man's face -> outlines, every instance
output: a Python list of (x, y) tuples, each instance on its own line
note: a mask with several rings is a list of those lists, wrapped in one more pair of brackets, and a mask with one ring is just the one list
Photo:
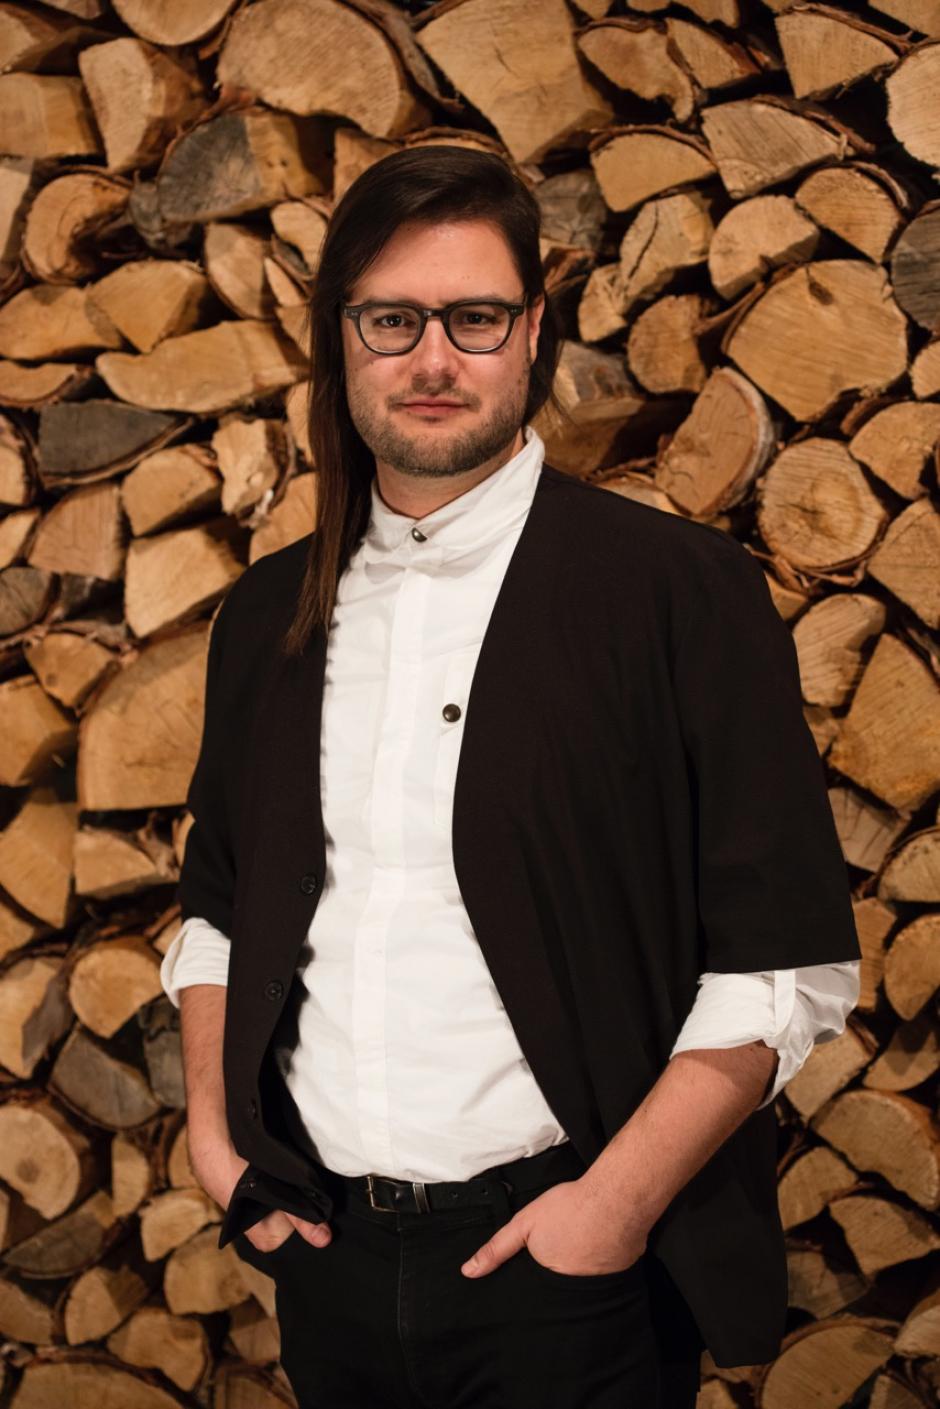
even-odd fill
[[(351, 319), (342, 318), (347, 396), (352, 422), (378, 461), (403, 474), (430, 477), (455, 475), (471, 470), (506, 451), (520, 435), (544, 301), (541, 297), (515, 321), (508, 341), (494, 353), (464, 353), (449, 340), (440, 318), (429, 319), (417, 347), (401, 356), (373, 353), (362, 342)], [(486, 221), (474, 220), (400, 226), (374, 263), (350, 291), (349, 303), (406, 301), (435, 309), (459, 300), (497, 297), (513, 303), (523, 302), (523, 286), (502, 233)], [(423, 396), (457, 401), (459, 410), (433, 412), (427, 407), (405, 405)]]

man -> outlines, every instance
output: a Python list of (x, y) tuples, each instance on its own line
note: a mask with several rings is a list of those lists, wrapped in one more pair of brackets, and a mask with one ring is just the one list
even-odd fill
[(203, 743), (187, 801), (193, 814), (179, 889), (184, 925), (163, 961), (163, 984), (181, 1008), (190, 1151), (197, 1179), (226, 1209), (220, 1241), (275, 1278), (282, 1362), (303, 1408), (394, 1405), (520, 1409), (686, 1409), (695, 1403), (703, 1344), (722, 1365), (773, 1358), (786, 1314), (786, 1262), (776, 1202), (774, 1097), (821, 1036), (836, 1036), (857, 996), (858, 949), (845, 873), (816, 749), (802, 715), (795, 651), (754, 559), (725, 533), (591, 487), (548, 466), (530, 419), (549, 396), (559, 334), (543, 290), (536, 201), (499, 157), (443, 144), (400, 152), (372, 166), (348, 190), (331, 218), (314, 290), (311, 436), (318, 478), (317, 531), (249, 567), (228, 594), (211, 630)]

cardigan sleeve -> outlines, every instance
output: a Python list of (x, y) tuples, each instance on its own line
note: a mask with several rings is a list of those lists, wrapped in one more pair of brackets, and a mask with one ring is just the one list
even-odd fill
[(211, 626), (206, 669), (203, 727), (199, 752), (186, 797), (186, 805), (194, 820), (187, 834), (177, 892), (183, 922), (193, 915), (202, 916), (224, 934), (231, 933), (236, 870), (225, 780), (224, 716), (221, 678), (223, 649), (230, 593), (224, 600)]
[(823, 764), (803, 712), (798, 660), (791, 632), (777, 611), (759, 562), (736, 540), (715, 527), (699, 526), (709, 537), (699, 543), (682, 607), (684, 617), (673, 663), (676, 710), (686, 752), (692, 812), (693, 852), (701, 939), (700, 970), (728, 973), (792, 968), (861, 958), (846, 867), (830, 806)]

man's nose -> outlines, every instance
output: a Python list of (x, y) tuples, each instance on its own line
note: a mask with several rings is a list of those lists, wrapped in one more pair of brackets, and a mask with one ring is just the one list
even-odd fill
[(439, 374), (444, 371), (455, 375), (461, 366), (459, 352), (447, 335), (442, 318), (428, 318), (422, 337), (410, 355), (411, 370)]

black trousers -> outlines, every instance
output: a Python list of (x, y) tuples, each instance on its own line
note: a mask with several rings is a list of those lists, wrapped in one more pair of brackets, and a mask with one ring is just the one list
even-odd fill
[(556, 1182), (577, 1178), (585, 1166), (567, 1143), (466, 1181), (490, 1191), (482, 1204), (425, 1211), (372, 1208), (361, 1180), (347, 1180), (320, 1165), (321, 1178), (335, 1200), (329, 1245), (315, 1248), (295, 1231), (272, 1253), (259, 1252), (242, 1233), (232, 1241), (240, 1257), (274, 1278), (283, 1367), (302, 1409), (586, 1409), (695, 1409), (703, 1341), (689, 1309), (660, 1262), (648, 1252), (623, 1272), (571, 1276), (543, 1266), (524, 1248), (483, 1277), (467, 1278), (460, 1265), (521, 1207)]

